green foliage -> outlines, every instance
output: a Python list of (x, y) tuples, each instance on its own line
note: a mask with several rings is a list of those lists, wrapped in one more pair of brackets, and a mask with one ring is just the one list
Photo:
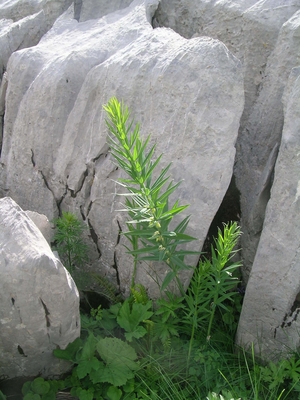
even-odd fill
[(240, 230), (236, 222), (224, 224), (223, 233), (219, 228), (218, 235), (211, 247), (212, 260), (204, 259), (200, 261), (199, 266), (195, 271), (185, 298), (187, 306), (185, 310), (184, 322), (190, 329), (192, 339), (195, 331), (200, 325), (207, 326), (207, 340), (210, 340), (212, 327), (217, 309), (220, 311), (224, 322), (232, 322), (230, 318), (226, 317), (229, 312), (232, 316), (232, 307), (229, 306), (234, 304), (234, 298), (238, 293), (234, 290), (238, 283), (234, 273), (241, 264), (237, 262), (232, 263), (231, 260), (236, 252), (235, 248), (240, 234)]
[(219, 394), (219, 395), (214, 392), (208, 394), (207, 400), (241, 400), (241, 398), (234, 398), (230, 392), (226, 391), (225, 391), (221, 394)]
[(282, 387), (287, 380), (294, 384), (298, 386), (298, 390), (300, 391), (300, 386), (299, 382), (300, 374), (300, 359), (296, 359), (294, 355), (291, 358), (282, 360), (278, 363), (271, 362), (266, 366), (260, 368), (261, 380), (267, 384), (269, 389), (272, 390), (278, 387)]
[(130, 379), (134, 378), (134, 371), (138, 370), (138, 365), (136, 361), (137, 355), (133, 347), (126, 342), (118, 338), (112, 337), (95, 337), (91, 332), (84, 341), (77, 340), (71, 344), (64, 350), (55, 350), (54, 355), (59, 358), (67, 359), (75, 364), (71, 376), (67, 378), (65, 382), (66, 386), (72, 388), (71, 394), (78, 396), (80, 400), (92, 399), (96, 396), (101, 399), (105, 393), (110, 398), (116, 398), (122, 391), (119, 387), (125, 386)]
[(66, 268), (68, 269), (76, 283), (79, 290), (84, 290), (92, 285), (95, 287), (95, 292), (106, 298), (111, 303), (118, 303), (120, 300), (120, 296), (115, 295), (117, 291), (114, 285), (110, 283), (108, 279), (96, 273), (89, 273), (85, 270), (83, 274), (78, 268), (88, 261), (88, 248), (84, 241), (83, 234), (87, 227), (72, 212), (62, 212), (62, 216), (54, 221), (54, 223), (56, 230), (54, 237), (55, 248), (58, 252), (61, 259)]
[(170, 230), (169, 225), (173, 218), (187, 208), (187, 205), (179, 205), (178, 201), (174, 202), (172, 206), (169, 205), (169, 197), (181, 183), (173, 183), (168, 175), (170, 164), (159, 173), (155, 172), (162, 156), (158, 156), (154, 161), (155, 145), (147, 149), (150, 139), (149, 135), (144, 141), (140, 136), (138, 123), (133, 127), (133, 121), (129, 121), (130, 115), (128, 109), (114, 97), (103, 107), (108, 114), (107, 126), (110, 133), (108, 140), (112, 155), (120, 167), (125, 171), (129, 178), (118, 180), (125, 190), (125, 209), (131, 219), (127, 222), (128, 231), (123, 234), (130, 240), (132, 248), (127, 250), (134, 256), (134, 271), (132, 279), (132, 286), (134, 288), (137, 263), (138, 260), (157, 261), (163, 261), (169, 266), (170, 270), (161, 285), (161, 290), (164, 291), (171, 281), (175, 279), (179, 288), (183, 293), (183, 288), (177, 274), (181, 271), (191, 268), (184, 263), (184, 255), (196, 253), (185, 249), (181, 246), (196, 239), (184, 233), (189, 223), (189, 217), (184, 218), (174, 229)]
[(101, 372), (101, 382), (106, 382), (110, 383), (115, 386), (120, 386), (125, 385), (128, 380), (134, 377), (133, 371), (137, 369), (138, 365), (135, 361), (137, 357), (135, 350), (128, 344), (119, 339), (115, 338), (105, 338), (98, 341), (97, 349), (101, 357), (105, 362), (105, 366)]
[(133, 298), (136, 303), (145, 304), (149, 301), (149, 298), (147, 294), (146, 290), (144, 286), (140, 284), (136, 284), (132, 287), (131, 288), (131, 294)]
[(69, 212), (62, 212), (62, 216), (54, 221), (56, 232), (54, 236), (54, 240), (56, 244), (56, 248), (64, 264), (71, 274), (74, 272), (74, 267), (82, 265), (87, 259), (87, 247), (83, 240), (82, 235), (86, 228), (84, 224), (73, 214)]
[(141, 324), (150, 318), (154, 314), (150, 310), (152, 307), (152, 303), (153, 302), (149, 301), (145, 304), (139, 303), (134, 303), (130, 307), (130, 300), (125, 300), (121, 308), (117, 318), (117, 321), (120, 327), (121, 327), (126, 331), (125, 335), (126, 339), (130, 342), (135, 338), (137, 339), (141, 338), (147, 334), (147, 329), (143, 326)]
[(22, 389), (23, 399), (26, 400), (55, 400), (57, 391), (61, 389), (64, 389), (64, 385), (63, 381), (53, 380), (52, 382), (51, 380), (45, 381), (43, 377), (38, 377), (31, 382), (27, 382), (23, 385)]
[(106, 278), (105, 277), (98, 274), (91, 274), (91, 276), (96, 283), (97, 285), (97, 293), (98, 293), (107, 299), (110, 303), (114, 304), (118, 303), (121, 299), (121, 296), (117, 295), (116, 294), (116, 287)]
[[(132, 247), (127, 249), (134, 257), (135, 270), (131, 286), (131, 296), (122, 303), (113, 290), (101, 277), (99, 283), (111, 304), (107, 310), (99, 306), (91, 310), (90, 315), (81, 315), (82, 335), (64, 349), (54, 349), (54, 356), (73, 363), (72, 373), (63, 381), (45, 381), (42, 377), (26, 383), (23, 388), (24, 399), (51, 400), (58, 390), (69, 390), (71, 395), (81, 400), (193, 400), (299, 400), (300, 386), (300, 360), (298, 354), (277, 363), (260, 365), (252, 354), (237, 352), (234, 341), (242, 298), (235, 289), (239, 281), (236, 276), (240, 263), (233, 260), (240, 232), (236, 222), (226, 224), (220, 229), (211, 247), (211, 259), (202, 257), (186, 292), (179, 280), (179, 272), (189, 268), (184, 262), (184, 256), (193, 252), (183, 251), (182, 246), (195, 239), (185, 234), (189, 219), (185, 217), (172, 232), (168, 226), (173, 218), (186, 208), (177, 201), (169, 208), (169, 197), (178, 186), (170, 181), (168, 175), (169, 165), (159, 174), (156, 169), (162, 156), (153, 161), (155, 145), (148, 150), (149, 137), (143, 141), (140, 137), (138, 124), (134, 128), (127, 109), (114, 98), (105, 107), (110, 119), (107, 123), (110, 131), (109, 141), (114, 158), (130, 178), (119, 180), (126, 191), (125, 206), (130, 218), (126, 235)], [(170, 269), (161, 287), (162, 296), (154, 303), (149, 299), (145, 287), (135, 283), (137, 260), (164, 261)], [(180, 290), (175, 293), (166, 289), (174, 279)], [(75, 265), (75, 261), (70, 254), (70, 265)]]
[(172, 338), (179, 337), (179, 332), (180, 328), (182, 322), (180, 317), (179, 312), (184, 308), (183, 303), (185, 297), (183, 296), (180, 297), (171, 292), (165, 292), (166, 298), (161, 298), (157, 300), (157, 305), (158, 307), (155, 311), (153, 321), (155, 322), (154, 329), (155, 338), (160, 340), (166, 349), (170, 344)]

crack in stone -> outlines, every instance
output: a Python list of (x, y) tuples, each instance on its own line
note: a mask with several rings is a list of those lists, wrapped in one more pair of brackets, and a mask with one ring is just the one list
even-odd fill
[(52, 193), (56, 202), (58, 210), (59, 216), (62, 216), (61, 204), (65, 197), (68, 191), (68, 188), (66, 184), (65, 189), (65, 191), (59, 200), (56, 200), (54, 195), (52, 191)]
[(86, 216), (85, 216), (83, 208), (85, 207), (82, 205), (81, 204), (79, 208), (80, 212), (80, 213), (82, 217), (83, 221), (87, 220), (86, 219)]
[(101, 255), (101, 251), (98, 245), (98, 237), (91, 223), (90, 219), (87, 220), (88, 224), (91, 238), (92, 239), (96, 246), (97, 251), (99, 255), (99, 259), (100, 258), (102, 254)]
[(46, 305), (43, 301), (41, 297), (40, 300), (44, 309), (45, 315), (47, 329), (48, 328), (51, 326), (50, 319), (49, 317), (50, 313)]
[(89, 214), (91, 210), (93, 203), (91, 200), (90, 202), (87, 209), (86, 217), (88, 217)]
[(31, 151), (31, 161), (34, 168), (36, 165), (34, 157), (34, 153), (32, 148)]
[(297, 321), (298, 316), (300, 312), (300, 308), (299, 295), (298, 293), (289, 313), (286, 313), (281, 324), (274, 329), (274, 336), (273, 334), (274, 340), (276, 337), (278, 327), (279, 328), (283, 328), (281, 329), (287, 328), (291, 326), (293, 322)]
[(92, 162), (94, 162), (94, 163), (99, 160), (102, 156), (105, 158), (107, 157), (108, 153), (108, 148), (109, 150), (108, 146), (103, 146), (105, 147), (104, 149), (102, 148), (98, 155), (96, 157), (92, 158)]
[[(59, 205), (61, 203), (62, 199), (60, 201), (56, 200), (56, 199), (52, 189), (50, 187), (47, 181), (47, 179), (45, 175), (42, 170), (38, 169), (39, 174), (40, 173), (46, 187), (52, 194), (54, 199), (55, 199), (55, 202), (58, 204), (59, 201)], [(34, 157), (34, 154), (33, 155)]]
[(50, 191), (53, 197), (58, 209), (59, 215), (61, 215), (61, 213), (60, 206), (67, 192), (67, 186), (64, 193), (60, 199), (56, 199), (56, 197), (53, 191), (48, 183), (47, 179), (45, 175), (42, 170), (37, 167), (35, 158), (35, 154), (32, 148), (31, 151), (31, 162), (33, 167), (37, 169), (38, 172), (41, 176), (47, 189)]
[(120, 241), (122, 232), (122, 230), (119, 220), (117, 220), (117, 222), (119, 229), (118, 234), (117, 241), (116, 245), (118, 245)]
[(88, 176), (88, 167), (83, 173), (79, 179), (79, 186), (78, 190), (74, 191), (76, 190), (69, 189), (70, 193), (71, 193), (71, 197), (76, 198), (77, 195), (82, 189), (87, 176)]
[(3, 68), (2, 75), (2, 79), (0, 79), (0, 157), (1, 155), (3, 138), (4, 126), (4, 119), (6, 104), (6, 100), (5, 102), (8, 83), (7, 74), (4, 67)]
[(120, 289), (120, 280), (117, 261), (116, 250), (114, 253), (114, 265), (112, 267), (115, 269), (116, 273), (116, 277), (118, 286)]
[(18, 344), (17, 349), (20, 355), (25, 356), (23, 357), (27, 357), (27, 356), (24, 352), (24, 351), (20, 345), (19, 346)]

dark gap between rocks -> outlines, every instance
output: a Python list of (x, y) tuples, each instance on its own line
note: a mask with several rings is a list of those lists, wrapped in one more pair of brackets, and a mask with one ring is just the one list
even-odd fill
[(221, 204), (211, 224), (206, 238), (202, 250), (203, 256), (210, 259), (211, 251), (211, 245), (214, 243), (213, 238), (216, 238), (218, 233), (218, 227), (222, 230), (224, 223), (232, 222), (236, 221), (239, 224), (241, 211), (240, 206), (240, 193), (236, 186), (235, 181), (235, 177), (233, 175), (229, 186)]

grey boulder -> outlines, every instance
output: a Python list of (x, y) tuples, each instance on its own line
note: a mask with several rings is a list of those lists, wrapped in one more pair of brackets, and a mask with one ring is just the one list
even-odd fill
[(64, 348), (80, 335), (79, 297), (77, 289), (71, 276), (52, 252), (48, 244), (37, 227), (20, 207), (10, 198), (6, 197), (0, 200), (0, 345), (0, 376), (5, 376), (11, 378), (18, 376), (35, 376), (40, 375), (47, 377), (60, 375), (70, 369), (70, 364), (53, 356), (52, 351), (57, 348)]
[(300, 126), (300, 66), (292, 70), (284, 95), (284, 122), (282, 138), (278, 157), (275, 168), (275, 174), (271, 192), (271, 197), (268, 203), (262, 233), (248, 283), (238, 329), (237, 338), (237, 343), (245, 348), (254, 342), (256, 352), (262, 355), (264, 359), (271, 359), (290, 351), (295, 351), (300, 346), (300, 322), (298, 317), (300, 312), (300, 256), (299, 252), (300, 200), (300, 140), (299, 136)]

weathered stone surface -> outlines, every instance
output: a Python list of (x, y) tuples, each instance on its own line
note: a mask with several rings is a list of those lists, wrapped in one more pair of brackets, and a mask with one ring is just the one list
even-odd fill
[(35, 224), (39, 229), (48, 243), (50, 245), (54, 235), (54, 226), (50, 222), (46, 216), (33, 211), (27, 210), (26, 213), (28, 216)]
[[(72, 0), (62, 1), (44, 0), (30, 1), (8, 0), (4, 3), (0, 4), (0, 37), (0, 155), (1, 153), (3, 130), (3, 122), (5, 111), (5, 98), (7, 86), (7, 77), (3, 75), (7, 68), (7, 62), (12, 53), (18, 50), (36, 45), (44, 34), (49, 30), (55, 20), (72, 2)], [(0, 195), (6, 191), (0, 186)], [(2, 172), (0, 169), (0, 177)]]
[(80, 335), (79, 299), (78, 291), (70, 275), (60, 262), (53, 254), (48, 244), (37, 227), (20, 207), (10, 198), (6, 198), (0, 200), (0, 332), (0, 376), (14, 377), (19, 376), (34, 376), (38, 375), (47, 376), (59, 375), (69, 369), (69, 364), (54, 357), (51, 352), (58, 346), (63, 349)]
[[(152, 29), (145, 16), (145, 6), (143, 2), (131, 12), (125, 10), (107, 19), (93, 20), (78, 24), (77, 21), (68, 17), (60, 18), (53, 27), (37, 46), (14, 53), (10, 59), (8, 70), (8, 84), (5, 118), (4, 136), (1, 160), (7, 167), (7, 180), (14, 193), (14, 197), (23, 208), (32, 209), (31, 205), (34, 201), (35, 211), (45, 213), (51, 219), (53, 214), (57, 213), (57, 205), (65, 195), (67, 190), (64, 182), (55, 182), (54, 188), (51, 182), (52, 166), (62, 139), (65, 126), (81, 86), (89, 70), (96, 65), (102, 62), (112, 54), (132, 41), (146, 29)], [(20, 184), (20, 175), (27, 176), (28, 185), (25, 193)], [(34, 186), (40, 186), (39, 197), (35, 193)], [(26, 144), (19, 141), (18, 137), (24, 137)], [(35, 136), (39, 139), (34, 146)], [(55, 191), (52, 196), (48, 189)], [(59, 192), (55, 189), (59, 185)], [(6, 187), (6, 182), (1, 186)], [(73, 196), (77, 192), (76, 187)]]
[(34, 1), (26, 0), (21, 2), (18, 0), (7, 0), (4, 4), (0, 4), (0, 15), (2, 19), (0, 21), (0, 81), (4, 70), (5, 72), (8, 60), (11, 54), (16, 51), (24, 48), (33, 46), (37, 44), (41, 38), (49, 29), (58, 16), (64, 12), (73, 1), (69, 0), (63, 2), (52, 0), (40, 0)]
[(299, 332), (300, 328), (300, 322), (297, 318), (300, 311), (300, 266), (299, 243), (300, 209), (300, 139), (299, 135), (300, 127), (300, 66), (292, 70), (284, 97), (284, 125), (280, 148), (275, 168), (275, 175), (272, 187), (270, 200), (267, 206), (263, 229), (261, 237), (248, 283), (237, 335), (237, 343), (245, 347), (254, 341), (257, 353), (262, 352), (265, 359), (270, 359), (282, 351), (295, 350), (299, 348), (300, 342)]
[(47, 20), (48, 27), (49, 29), (58, 16), (62, 14), (73, 2), (73, 0), (63, 0), (65, 1), (57, 0), (7, 0), (4, 2), (2, 1), (0, 5), (1, 18), (6, 19), (12, 19), (14, 22), (35, 14), (43, 10)]
[[(124, 228), (124, 215), (115, 212), (120, 208), (119, 198), (114, 195), (119, 189), (112, 180), (117, 178), (118, 172), (107, 154), (105, 116), (101, 107), (114, 94), (127, 103), (145, 134), (151, 133), (152, 141), (158, 143), (158, 152), (165, 152), (164, 163), (173, 161), (172, 174), (175, 180), (185, 179), (177, 194), (183, 203), (191, 203), (189, 212), (192, 216), (189, 232), (200, 238), (197, 250), (201, 248), (211, 221), (219, 206), (230, 182), (235, 152), (234, 148), (244, 101), (242, 68), (240, 64), (220, 41), (207, 38), (184, 39), (169, 29), (152, 29), (150, 22), (158, 1), (135, 1), (129, 7), (101, 19), (78, 23), (65, 17), (60, 19), (36, 47), (12, 54), (8, 69), (8, 100), (6, 110), (2, 160), (7, 172), (4, 187), (9, 187), (10, 193), (22, 206), (46, 214), (50, 220), (57, 211), (57, 207), (74, 211), (88, 223), (91, 235), (99, 252), (99, 260), (95, 260), (95, 267), (120, 284), (122, 291), (128, 293), (128, 278), (133, 263), (123, 251), (119, 242), (119, 231)], [(153, 285), (153, 281), (143, 273), (144, 284)], [(20, 184), (25, 178), (31, 184), (26, 186)], [(29, 65), (25, 73), (21, 69), (22, 64)], [(166, 270), (159, 270), (160, 278), (165, 274)], [(129, 271), (122, 268), (127, 264)]]
[(299, 35), (300, 23), (300, 11), (299, 11), (282, 26), (274, 51), (269, 57), (265, 73), (265, 81), (247, 122), (238, 140), (237, 146), (236, 181), (241, 193), (242, 225), (244, 234), (241, 239), (241, 245), (243, 249), (243, 256), (245, 261), (244, 272), (246, 278), (249, 273), (253, 262), (263, 226), (265, 208), (269, 199), (274, 166), (282, 133), (282, 127), (284, 122), (282, 100), (282, 94), (292, 68), (299, 65), (300, 49), (300, 39)]
[(46, 20), (43, 11), (40, 11), (39, 13), (26, 17), (14, 23), (12, 20), (0, 20), (0, 63), (1, 79), (2, 72), (6, 70), (8, 59), (13, 52), (23, 48), (36, 45), (40, 39), (46, 32)]
[(268, 57), (274, 48), (281, 27), (300, 7), (300, 0), (266, 0), (262, 1), (252, 0), (238, 1), (234, 0), (218, 1), (213, 0), (203, 1), (162, 0), (155, 15), (155, 21), (157, 25), (170, 27), (185, 37), (208, 36), (221, 40), (238, 59), (243, 63), (245, 79), (245, 105), (242, 119), (242, 123), (247, 120), (265, 77), (265, 69)]
[(241, 241), (244, 265), (244, 277), (246, 281), (252, 265), (260, 235), (265, 209), (269, 196), (272, 173), (277, 154), (283, 122), (281, 96), (285, 82), (291, 70), (297, 63), (299, 44), (297, 38), (297, 26), (293, 26), (292, 22), (286, 23), (300, 8), (300, 0), (266, 0), (262, 1), (252, 0), (236, 1), (232, 0), (220, 1), (199, 1), (162, 0), (155, 15), (156, 24), (162, 26), (170, 26), (185, 37), (202, 36), (206, 35), (223, 41), (232, 53), (240, 59), (243, 65), (245, 78), (245, 105), (241, 121), (240, 131), (237, 141), (237, 151), (235, 169), (236, 183), (241, 195), (241, 210), (242, 218), (241, 222), (243, 234)]
[(132, 2), (132, 0), (118, 0), (110, 1), (88, 0), (77, 1), (77, 6), (74, 11), (78, 15), (76, 15), (80, 22), (86, 21), (90, 19), (97, 19), (115, 11), (128, 7)]

